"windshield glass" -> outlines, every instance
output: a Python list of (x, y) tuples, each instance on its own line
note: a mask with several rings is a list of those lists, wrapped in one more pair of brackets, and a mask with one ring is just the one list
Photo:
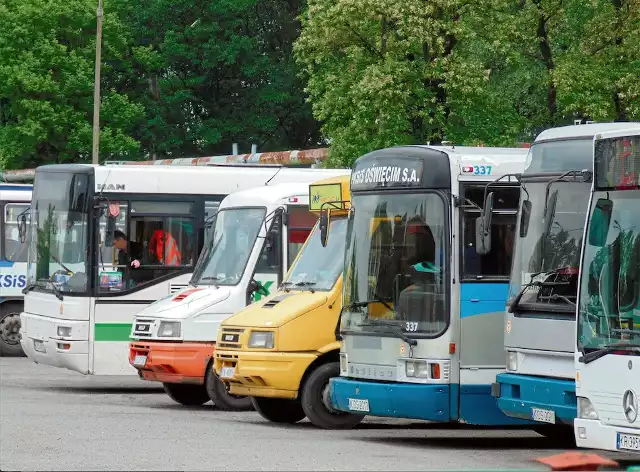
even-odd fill
[[(601, 198), (613, 201), (612, 213), (604, 247), (592, 246), (588, 240), (585, 246), (583, 266), (580, 285), (581, 293), (578, 313), (578, 347), (582, 350), (598, 349), (619, 343), (640, 344), (640, 224), (640, 208), (639, 204), (640, 191), (622, 191), (618, 192), (602, 192), (594, 195), (594, 202)], [(592, 211), (589, 222), (590, 227), (601, 223), (599, 214)]]
[(237, 285), (241, 280), (256, 240), (263, 224), (266, 212), (266, 208), (230, 208), (220, 210), (216, 217), (212, 237), (208, 240), (207, 245), (194, 272), (191, 283), (195, 285)]
[[(543, 313), (574, 314), (577, 292), (581, 245), (591, 186), (589, 182), (575, 181), (570, 177), (558, 182), (552, 182), (547, 195), (547, 184), (568, 170), (580, 170), (585, 167), (579, 158), (592, 160), (592, 140), (576, 140), (564, 142), (540, 143), (532, 148), (532, 163), (523, 176), (517, 238), (511, 275), (509, 297), (514, 298), (523, 290), (517, 309)], [(537, 172), (555, 172), (555, 177), (526, 177), (532, 168)], [(545, 219), (545, 205), (548, 215)], [(533, 281), (529, 287), (524, 286)]]
[(33, 190), (32, 204), (31, 237), (29, 241), (29, 259), (27, 278), (28, 284), (36, 284), (42, 289), (52, 289), (52, 284), (63, 293), (83, 293), (87, 291), (88, 253), (88, 219), (90, 175), (58, 172), (37, 172)]
[(446, 238), (446, 207), (442, 197), (435, 193), (409, 193), (387, 194), (354, 195), (349, 241), (347, 245), (343, 310), (341, 325), (342, 331), (363, 331), (369, 329), (362, 323), (368, 319), (396, 324), (404, 330), (433, 336), (441, 334), (447, 328), (448, 320), (445, 299), (446, 292), (444, 264), (448, 242)]
[(332, 215), (330, 220), (327, 247), (323, 247), (321, 243), (319, 225), (316, 225), (307, 240), (307, 244), (292, 267), (283, 285), (288, 289), (297, 290), (311, 290), (327, 291), (332, 289), (343, 270), (344, 264), (344, 255), (346, 239), (347, 221), (346, 217), (339, 217)]

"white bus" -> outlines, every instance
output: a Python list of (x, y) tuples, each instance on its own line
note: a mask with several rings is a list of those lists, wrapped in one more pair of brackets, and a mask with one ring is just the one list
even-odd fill
[[(21, 316), (21, 344), (27, 356), (36, 362), (90, 374), (107, 375), (136, 374), (128, 360), (128, 344), (134, 315), (150, 303), (186, 287), (205, 239), (204, 221), (213, 216), (224, 196), (239, 190), (279, 183), (322, 178), (326, 171), (250, 165), (203, 167), (172, 166), (74, 165), (47, 165), (36, 169), (31, 210), (31, 229), (24, 310)], [(124, 250), (115, 250), (124, 238)]]
[[(163, 382), (166, 391), (176, 401), (186, 405), (203, 404), (210, 400), (220, 409), (245, 409), (251, 407), (251, 398), (229, 395), (211, 367), (219, 326), (222, 321), (248, 305), (277, 289), (317, 220), (317, 216), (309, 210), (309, 183), (290, 183), (235, 192), (224, 199), (217, 214), (212, 237), (208, 242), (194, 271), (190, 286), (174, 295), (158, 301), (137, 314), (134, 320), (129, 360), (143, 379)], [(349, 170), (333, 170), (334, 175), (349, 175)]]
[[(27, 245), (26, 238), (27, 212), (30, 206), (32, 190), (32, 185), (0, 183), (0, 356), (19, 356), (23, 354), (20, 344), (20, 315), (23, 305), (23, 295), (21, 291), (26, 285)], [(23, 223), (23, 233), (18, 229)]]
[(575, 437), (578, 447), (640, 453), (640, 224), (640, 126), (630, 124), (627, 130), (597, 134), (594, 140), (594, 171), (593, 188), (584, 240), (578, 302), (575, 362), (576, 372), (577, 416), (574, 422)]

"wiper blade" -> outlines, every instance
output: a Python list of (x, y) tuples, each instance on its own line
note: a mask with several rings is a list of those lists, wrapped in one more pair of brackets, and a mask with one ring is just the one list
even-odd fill
[(402, 340), (411, 346), (416, 346), (418, 341), (408, 336), (392, 321), (368, 320), (361, 323), (358, 327), (368, 327), (385, 328), (384, 332), (387, 334), (392, 334), (396, 337)]
[(542, 299), (550, 300), (554, 301), (561, 300), (565, 302), (575, 308), (577, 305), (567, 297), (557, 294), (553, 294), (547, 297), (539, 297)]
[(208, 277), (204, 277), (200, 279), (201, 281), (208, 280), (219, 280), (219, 278), (214, 276), (206, 276)]
[[(557, 274), (561, 271), (569, 267), (561, 267), (556, 269), (548, 271), (541, 271), (531, 274), (531, 279), (528, 283), (523, 285), (521, 289), (513, 300), (509, 305), (508, 310), (509, 313), (513, 313), (519, 304), (527, 289), (534, 286), (542, 286), (548, 284), (542, 281), (534, 281), (533, 279), (541, 275), (545, 275), (545, 276)], [(560, 299), (567, 298), (558, 295), (555, 295)], [(576, 305), (567, 299), (571, 304)]]
[(387, 308), (392, 311), (394, 311), (393, 307), (392, 307), (386, 302), (391, 301), (390, 299), (386, 300), (379, 298), (374, 298), (372, 299), (364, 301), (356, 302), (355, 302), (345, 306), (344, 308), (361, 308), (367, 306), (372, 303), (378, 303), (382, 304)]
[(610, 353), (626, 348), (636, 348), (640, 349), (640, 344), (634, 344), (622, 342), (618, 342), (592, 352), (585, 353), (577, 360), (582, 363), (587, 364), (594, 361), (599, 359)]
[(300, 287), (308, 287), (313, 294), (314, 292), (313, 287), (318, 283), (316, 282), (306, 281), (302, 281), (294, 284), (295, 286)]
[(45, 279), (40, 279), (33, 283), (27, 285), (21, 292), (26, 295), (26, 294), (34, 289), (42, 286), (42, 282), (51, 285), (52, 290), (54, 294), (59, 300), (63, 301), (64, 298), (62, 293), (58, 287), (50, 281)]

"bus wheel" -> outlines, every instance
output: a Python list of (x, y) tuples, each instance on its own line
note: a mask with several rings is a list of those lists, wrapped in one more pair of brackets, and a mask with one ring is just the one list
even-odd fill
[(164, 391), (175, 401), (186, 406), (199, 406), (207, 403), (210, 399), (206, 389), (201, 385), (180, 384), (170, 383), (163, 383)]
[(575, 436), (573, 426), (565, 425), (541, 425), (533, 428), (534, 431), (552, 441), (555, 445), (569, 448), (576, 447)]
[(310, 374), (305, 383), (302, 390), (302, 406), (307, 417), (313, 425), (326, 429), (349, 429), (354, 427), (364, 419), (364, 415), (360, 415), (342, 412), (333, 409), (331, 405), (329, 391), (329, 380), (333, 377), (339, 376), (339, 364), (336, 362), (331, 362), (319, 366)]
[(215, 405), (215, 406), (224, 411), (245, 411), (253, 409), (252, 402), (250, 397), (234, 395), (228, 392), (222, 382), (216, 374), (211, 365), (207, 368), (205, 382), (206, 390), (209, 397)]
[(25, 355), (20, 344), (20, 325), (21, 327), (20, 316), (21, 306), (14, 303), (6, 303), (0, 307), (0, 354), (3, 356), (17, 357)]
[(252, 402), (255, 409), (262, 417), (271, 422), (278, 423), (284, 423), (293, 424), (305, 418), (305, 414), (299, 400), (292, 400), (275, 398), (257, 397), (251, 397)]

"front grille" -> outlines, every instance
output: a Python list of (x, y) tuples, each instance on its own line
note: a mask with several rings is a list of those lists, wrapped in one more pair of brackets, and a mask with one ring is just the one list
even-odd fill
[(598, 413), (602, 422), (606, 424), (621, 426), (628, 426), (629, 424), (624, 414), (623, 401), (623, 392), (617, 393), (602, 391), (595, 391), (589, 394), (589, 397), (592, 402), (594, 407)]
[(188, 284), (186, 283), (171, 283), (170, 286), (170, 294), (173, 294), (184, 289), (188, 287)]
[(134, 325), (133, 336), (141, 338), (148, 338), (152, 336), (152, 328), (154, 321), (153, 319), (137, 319), (134, 321)]
[(227, 328), (223, 327), (219, 342), (218, 347), (222, 348), (235, 349), (240, 349), (241, 347), (240, 336), (246, 331), (242, 328)]

